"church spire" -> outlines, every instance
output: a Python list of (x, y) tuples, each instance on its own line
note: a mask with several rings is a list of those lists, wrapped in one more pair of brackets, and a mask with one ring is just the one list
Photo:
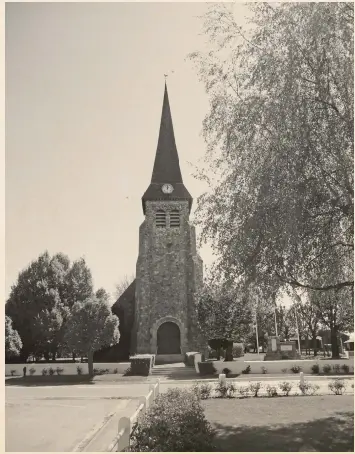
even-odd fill
[(182, 183), (182, 179), (179, 162), (178, 154), (176, 146), (170, 107), (166, 81), (165, 84), (164, 95), (160, 127), (158, 142), (151, 182), (154, 183)]
[[(145, 202), (148, 200), (188, 200), (191, 209), (192, 198), (183, 183), (179, 162), (178, 154), (175, 139), (172, 119), (166, 82), (165, 83), (164, 94), (162, 111), (159, 134), (152, 176), (150, 185), (142, 198), (143, 210), (145, 214)], [(167, 184), (171, 185), (173, 189), (170, 193), (163, 192), (162, 187)]]

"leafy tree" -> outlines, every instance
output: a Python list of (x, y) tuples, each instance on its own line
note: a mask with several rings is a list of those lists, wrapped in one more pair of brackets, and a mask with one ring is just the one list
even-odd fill
[[(307, 288), (323, 291), (353, 287), (353, 21), (353, 3), (293, 3), (279, 4), (257, 3), (250, 4), (250, 19), (247, 30), (224, 4), (213, 4), (204, 18), (204, 33), (210, 38), (207, 52), (195, 52), (190, 55), (209, 96), (211, 109), (203, 124), (204, 137), (208, 145), (205, 164), (198, 176), (209, 182), (211, 190), (198, 199), (197, 222), (202, 228), (202, 240), (210, 241), (217, 254), (219, 271), (233, 277), (242, 276), (263, 285), (272, 285), (274, 289), (290, 284), (296, 288)], [(337, 274), (332, 273), (334, 260), (340, 264)]]
[(320, 320), (330, 331), (330, 336), (332, 348), (332, 358), (339, 358), (339, 351), (338, 338), (341, 332), (348, 331), (353, 331), (354, 319), (354, 309), (352, 303), (352, 297), (350, 289), (343, 288), (327, 292), (309, 292), (309, 297), (310, 303), (318, 312)]
[(108, 304), (110, 304), (110, 294), (103, 288), (101, 288), (96, 291), (95, 295), (97, 299), (104, 301)]
[(199, 328), (207, 340), (212, 341), (211, 345), (218, 350), (221, 348), (226, 348), (225, 361), (233, 360), (232, 350), (233, 346), (233, 341), (239, 341), (243, 340), (249, 332), (252, 321), (251, 308), (246, 297), (246, 294), (241, 287), (237, 290), (227, 289), (224, 285), (214, 283), (211, 281), (206, 283), (204, 287), (197, 296), (197, 313)]
[(12, 286), (10, 294), (5, 307), (5, 312), (13, 321), (14, 327), (22, 338), (21, 360), (25, 362), (30, 354), (40, 357), (43, 353), (47, 359), (52, 354), (54, 360), (57, 350), (63, 348), (63, 332), (65, 323), (69, 313), (65, 308), (70, 309), (74, 301), (83, 301), (93, 293), (91, 274), (83, 258), (70, 265), (70, 259), (65, 255), (60, 253), (55, 255), (51, 258), (48, 252), (44, 252), (26, 268), (20, 272), (16, 283)]
[(5, 315), (5, 354), (8, 359), (14, 356), (18, 356), (22, 347), (22, 342), (18, 332), (12, 328), (12, 322), (11, 318)]
[(65, 340), (70, 349), (81, 355), (87, 355), (88, 359), (89, 375), (93, 377), (93, 356), (94, 352), (104, 347), (113, 345), (119, 341), (118, 318), (113, 314), (106, 301), (91, 297), (83, 302), (75, 303), (71, 311), (71, 316), (66, 326)]

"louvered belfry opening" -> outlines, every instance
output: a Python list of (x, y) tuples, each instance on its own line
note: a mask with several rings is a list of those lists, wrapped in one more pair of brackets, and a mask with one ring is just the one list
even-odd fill
[(180, 214), (178, 210), (173, 210), (170, 214), (170, 227), (179, 227), (180, 225)]
[(156, 227), (166, 227), (166, 215), (165, 211), (162, 210), (158, 210), (156, 213)]

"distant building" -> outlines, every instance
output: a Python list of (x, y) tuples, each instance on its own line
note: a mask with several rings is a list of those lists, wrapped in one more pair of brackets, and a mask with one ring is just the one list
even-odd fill
[(179, 360), (185, 352), (201, 350), (203, 341), (198, 331), (195, 308), (194, 293), (202, 286), (203, 272), (203, 264), (196, 248), (195, 228), (188, 222), (193, 200), (183, 182), (175, 140), (167, 88), (165, 84), (163, 104), (159, 136), (151, 182), (142, 198), (142, 206), (145, 219), (139, 229), (139, 253), (136, 268), (136, 278), (121, 296), (113, 305), (112, 310), (120, 319), (121, 340), (118, 345), (96, 353), (95, 360), (127, 360), (130, 354), (141, 353), (151, 353), (160, 355), (160, 359)]

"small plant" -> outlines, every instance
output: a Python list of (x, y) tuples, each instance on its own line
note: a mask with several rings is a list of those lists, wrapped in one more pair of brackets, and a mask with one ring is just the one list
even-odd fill
[(63, 368), (57, 367), (56, 370), (58, 376), (62, 374), (64, 370)]
[(42, 371), (42, 376), (46, 376), (48, 374), (48, 370), (45, 368), (43, 368)]
[(228, 368), (224, 368), (222, 371), (222, 373), (226, 375), (227, 378), (228, 376), (231, 372), (232, 371)]
[(334, 372), (337, 374), (341, 373), (340, 372), (340, 366), (339, 364), (335, 364), (333, 367)]
[(12, 377), (13, 376), (14, 376), (16, 372), (15, 368), (14, 370), (13, 368), (10, 372)]
[(230, 398), (234, 397), (236, 390), (235, 386), (231, 383), (226, 383), (224, 386), (222, 383), (218, 383), (216, 387), (215, 386), (215, 391), (217, 395), (217, 397), (224, 398)]
[(242, 387), (238, 387), (237, 390), (242, 397), (246, 397), (248, 394), (250, 388), (248, 387), (250, 386), (240, 386)]
[(354, 390), (354, 384), (353, 384), (351, 386)]
[(210, 398), (211, 396), (212, 388), (210, 384), (206, 383), (202, 383), (201, 386), (197, 381), (192, 387), (191, 391), (192, 391), (195, 396), (200, 400), (204, 400)]
[(261, 387), (261, 383), (259, 382), (252, 382), (254, 383), (250, 383), (249, 386), (250, 391), (253, 393), (254, 397), (258, 397), (258, 392), (259, 392)]
[(267, 372), (267, 368), (264, 366), (262, 366), (261, 369), (263, 374), (266, 374)]
[(118, 368), (114, 368), (116, 369), (113, 369), (113, 374), (118, 374)]
[(281, 390), (284, 394), (285, 396), (289, 396), (289, 394), (293, 387), (293, 384), (289, 382), (286, 381), (279, 384), (280, 391)]
[(301, 383), (300, 381), (299, 386), (299, 388), (301, 391), (303, 395), (314, 395), (319, 388), (319, 385), (310, 383), (305, 381), (306, 382)]
[(83, 370), (81, 366), (77, 366), (77, 373), (78, 375), (82, 375)]
[(287, 373), (287, 368), (283, 368), (282, 370), (281, 368), (282, 373), (285, 373), (283, 374)]
[(100, 375), (100, 370), (98, 368), (94, 368), (93, 370), (93, 374), (96, 375)]
[(341, 368), (344, 373), (345, 374), (349, 374), (350, 368), (347, 364), (343, 364), (341, 367)]
[(275, 386), (268, 385), (266, 389), (267, 393), (269, 397), (277, 397), (278, 395), (278, 394), (277, 390)]
[(301, 372), (302, 371), (302, 367), (298, 365), (293, 365), (290, 369), (292, 372), (296, 374)]
[(51, 366), (49, 369), (49, 375), (52, 376), (54, 375), (55, 371)]
[(335, 379), (328, 384), (328, 388), (336, 395), (342, 395), (346, 388), (346, 385), (342, 379)]
[(249, 364), (243, 371), (242, 369), (242, 374), (249, 374), (251, 371), (251, 367)]
[(314, 364), (311, 368), (313, 374), (319, 374), (320, 370), (320, 368), (318, 364)]
[(329, 374), (331, 371), (331, 366), (327, 364), (325, 365), (324, 365), (322, 369), (323, 369), (323, 373), (325, 374)]
[(33, 376), (35, 374), (36, 370), (35, 368), (31, 368), (29, 371), (31, 376)]

